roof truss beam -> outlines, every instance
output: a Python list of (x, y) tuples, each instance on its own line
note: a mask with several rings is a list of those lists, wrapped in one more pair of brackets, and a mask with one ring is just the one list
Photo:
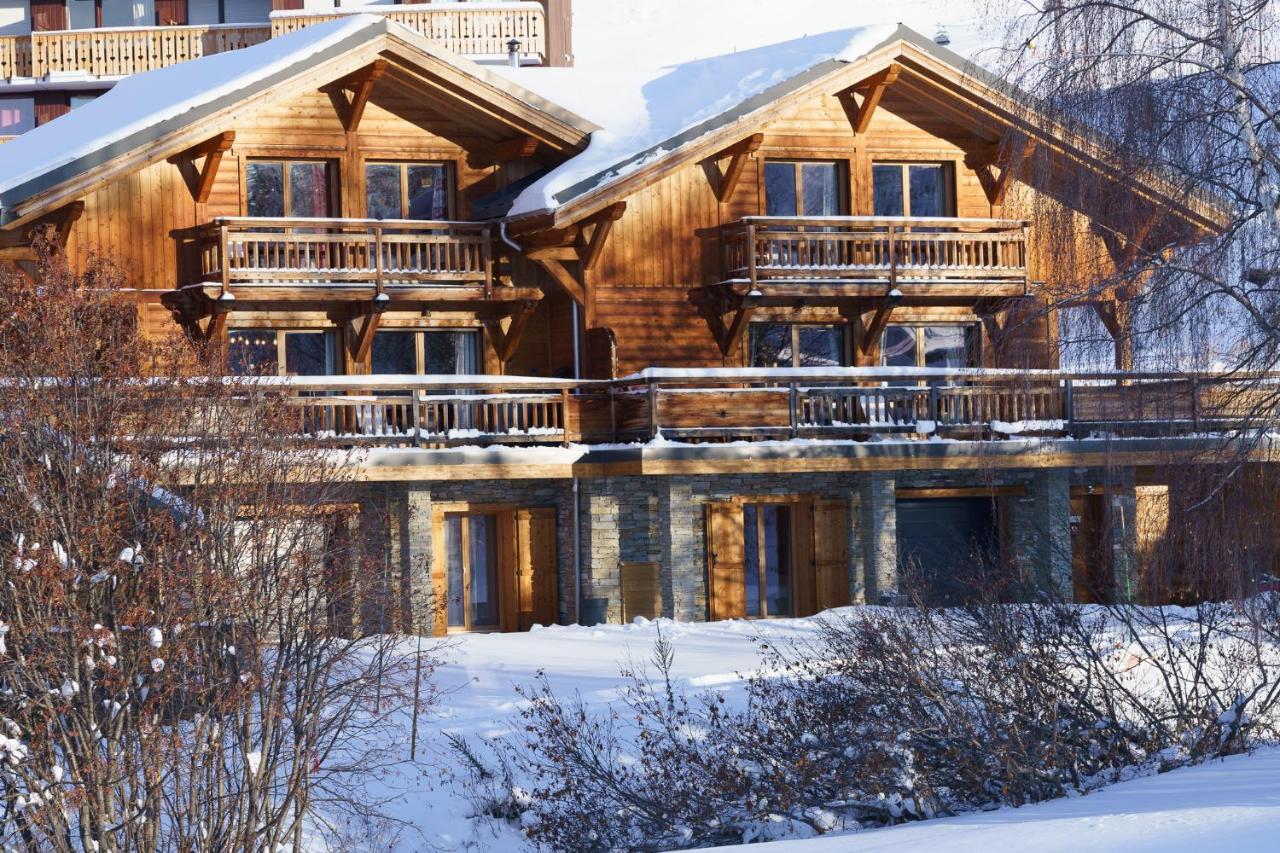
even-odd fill
[[(388, 62), (384, 59), (378, 59), (373, 62), (325, 88), (346, 131), (351, 134), (357, 130), (375, 84), (388, 71)], [(351, 94), (346, 94), (349, 89)]]
[[(755, 133), (709, 158), (705, 163), (706, 170), (712, 181), (712, 186), (720, 203), (726, 203), (732, 196), (740, 179), (747, 161), (752, 154), (759, 149), (764, 140), (764, 133)], [(722, 173), (719, 169), (717, 161), (729, 157), (729, 162)]]
[[(207, 203), (223, 156), (233, 145), (235, 138), (235, 130), (225, 131), (202, 142), (185, 151), (168, 158), (168, 162), (177, 167), (195, 203), (200, 204)], [(203, 157), (203, 163), (197, 167), (196, 161)]]
[[(860, 135), (866, 133), (873, 115), (880, 102), (887, 87), (896, 82), (901, 71), (901, 66), (892, 63), (886, 68), (838, 95), (855, 133)], [(859, 93), (863, 97), (860, 103), (855, 100), (854, 93)]]

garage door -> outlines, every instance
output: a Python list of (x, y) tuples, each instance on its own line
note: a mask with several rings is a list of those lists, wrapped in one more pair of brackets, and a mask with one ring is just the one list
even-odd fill
[(998, 543), (994, 504), (990, 498), (901, 499), (897, 503), (897, 534), (899, 571), (904, 591), (908, 589), (919, 590), (926, 603), (939, 606), (954, 605), (972, 597), (988, 567), (994, 563)]

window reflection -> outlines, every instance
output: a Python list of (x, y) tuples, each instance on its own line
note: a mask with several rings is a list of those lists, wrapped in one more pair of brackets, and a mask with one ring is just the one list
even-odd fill
[(750, 326), (749, 339), (750, 366), (756, 367), (837, 367), (845, 363), (845, 348), (844, 327), (836, 325), (790, 324), (786, 323), (755, 323)]

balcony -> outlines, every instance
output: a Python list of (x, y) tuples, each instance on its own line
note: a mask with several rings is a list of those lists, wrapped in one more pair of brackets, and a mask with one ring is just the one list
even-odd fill
[(376, 376), (267, 379), (275, 392), (299, 410), (299, 438), (355, 446), (444, 447), (455, 445), (613, 444), (661, 439), (707, 443), (793, 439), (863, 440), (891, 434), (908, 441), (940, 437), (971, 440), (1099, 435), (1145, 437), (1194, 436), (1242, 428), (1276, 413), (1274, 387), (1240, 375), (1092, 374), (1043, 371), (848, 368), (787, 370), (717, 369), (682, 371), (657, 369), (619, 380), (600, 381), (490, 376)]
[(29, 77), (40, 79), (51, 75), (70, 74), (107, 78), (117, 78), (173, 65), (180, 62), (250, 46), (267, 40), (271, 34), (270, 27), (266, 23), (245, 25), (156, 26), (129, 28), (106, 28), (36, 32), (29, 35), (0, 38), (0, 78)]
[(300, 11), (275, 12), (271, 16), (271, 33), (273, 37), (352, 14), (380, 14), (403, 25), (455, 53), (475, 58), (504, 58), (508, 56), (508, 41), (515, 39), (520, 42), (519, 52), (522, 62), (547, 64), (547, 35), (545, 10), (539, 2), (497, 2), (481, 4), (424, 4), (364, 7), (320, 12)]
[(429, 300), (468, 301), (479, 299), (510, 301), (541, 298), (539, 289), (494, 284), (491, 225), (483, 223), (446, 221), (238, 217), (216, 219), (196, 230), (190, 241), (195, 278), (187, 284), (212, 299), (243, 298), (277, 301), (300, 300), (357, 300), (378, 297), (420, 301)]
[(748, 217), (719, 229), (722, 257), (720, 284), (742, 292), (760, 291), (766, 295), (803, 297), (879, 295), (895, 288), (907, 296), (1009, 296), (1025, 294), (1027, 279), (1027, 223), (1020, 220), (888, 217)]

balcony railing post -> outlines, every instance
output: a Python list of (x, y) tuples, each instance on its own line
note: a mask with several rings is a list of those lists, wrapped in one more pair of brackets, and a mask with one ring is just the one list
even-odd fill
[(658, 399), (657, 386), (655, 380), (648, 379), (649, 439), (657, 438), (659, 428), (658, 407)]
[(889, 276), (890, 289), (896, 288), (897, 270), (897, 253), (896, 240), (897, 230), (895, 226), (889, 225), (887, 229), (888, 239), (888, 254)]
[(755, 238), (755, 227), (753, 223), (748, 222), (746, 228), (746, 247), (748, 254), (748, 272), (752, 290), (757, 287), (757, 248)]
[(929, 389), (928, 404), (928, 419), (932, 421), (936, 426), (940, 421), (940, 388), (936, 385), (930, 385)]
[(219, 229), (220, 273), (220, 298), (226, 298), (229, 289), (231, 260), (230, 258), (229, 231), (227, 224), (222, 224)]
[(1073, 380), (1067, 377), (1064, 381), (1064, 421), (1068, 434), (1074, 434), (1074, 395)]
[(568, 446), (570, 442), (569, 415), (570, 415), (570, 398), (568, 386), (564, 386), (561, 390), (561, 424), (563, 435), (562, 446)]
[(484, 271), (484, 291), (486, 299), (490, 299), (492, 295), (493, 279), (493, 270), (491, 236), (490, 226), (486, 225), (482, 229), (482, 260)]
[(1193, 432), (1198, 433), (1200, 420), (1199, 391), (1199, 381), (1197, 377), (1192, 377), (1191, 382), (1191, 404), (1192, 428)]
[(791, 439), (798, 437), (799, 415), (799, 392), (797, 384), (793, 382), (789, 384), (789, 431)]
[(380, 296), (384, 291), (383, 264), (383, 232), (381, 226), (374, 226), (374, 233), (375, 263), (375, 284), (376, 294)]
[(416, 390), (411, 391), (410, 401), (409, 424), (411, 432), (411, 442), (412, 446), (417, 447), (420, 442), (419, 415), (419, 400), (421, 391)]

